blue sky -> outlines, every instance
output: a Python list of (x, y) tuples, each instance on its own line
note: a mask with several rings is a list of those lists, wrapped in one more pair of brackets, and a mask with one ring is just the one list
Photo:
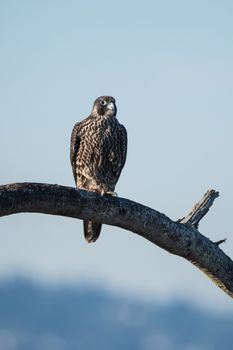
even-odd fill
[[(0, 119), (1, 123), (0, 154), (1, 167), (0, 184), (26, 181), (56, 183), (74, 186), (69, 159), (69, 143), (71, 130), (75, 122), (89, 115), (94, 100), (98, 95), (109, 94), (117, 98), (118, 118), (128, 129), (129, 147), (127, 162), (116, 189), (120, 196), (132, 199), (161, 211), (173, 219), (181, 218), (204, 193), (209, 187), (220, 191), (220, 197), (200, 226), (200, 231), (215, 241), (228, 236), (227, 244), (221, 246), (226, 253), (233, 257), (233, 244), (231, 218), (233, 168), (232, 163), (232, 129), (233, 47), (232, 43), (233, 25), (233, 3), (229, 1), (147, 1), (142, 2), (124, 1), (18, 1), (14, 0), (0, 2)], [(141, 238), (120, 229), (105, 226), (99, 241), (93, 245), (87, 245), (83, 238), (81, 222), (71, 219), (30, 214), (23, 214), (0, 219), (0, 277), (19, 274), (47, 283), (96, 284), (118, 293), (134, 295), (141, 298), (161, 300), (186, 299), (205, 305), (212, 310), (232, 310), (231, 300), (219, 290), (194, 267), (177, 257), (170, 255)]]

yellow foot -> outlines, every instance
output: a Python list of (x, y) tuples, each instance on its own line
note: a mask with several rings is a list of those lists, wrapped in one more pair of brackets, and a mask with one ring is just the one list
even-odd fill
[(105, 195), (109, 195), (117, 197), (118, 196), (116, 192), (110, 191), (105, 191), (107, 192), (103, 191), (101, 192), (101, 196)]

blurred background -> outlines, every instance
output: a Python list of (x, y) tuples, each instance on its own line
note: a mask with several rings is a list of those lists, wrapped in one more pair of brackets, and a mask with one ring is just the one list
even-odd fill
[[(43, 0), (2, 0), (0, 4), (0, 134), (0, 184), (26, 181), (43, 182), (74, 186), (69, 157), (70, 134), (74, 124), (89, 115), (95, 97), (106, 94), (114, 96), (117, 100), (118, 120), (127, 127), (129, 140), (127, 161), (116, 189), (119, 196), (131, 199), (160, 211), (175, 220), (185, 215), (210, 187), (220, 191), (220, 197), (200, 224), (200, 231), (214, 241), (227, 237), (227, 243), (220, 247), (233, 258), (233, 238), (231, 221), (233, 189), (232, 184), (233, 173), (232, 158), (233, 141), (232, 134), (233, 43), (233, 3), (229, 0), (218, 1), (202, 0), (188, 1), (176, 0), (115, 1)], [(136, 235), (118, 228), (104, 226), (100, 239), (90, 246), (83, 239), (82, 224), (79, 220), (35, 214), (20, 214), (0, 219), (0, 350), (55, 349), (113, 349), (210, 350), (219, 348), (230, 349), (233, 339), (233, 301), (192, 265), (177, 256), (173, 256)]]

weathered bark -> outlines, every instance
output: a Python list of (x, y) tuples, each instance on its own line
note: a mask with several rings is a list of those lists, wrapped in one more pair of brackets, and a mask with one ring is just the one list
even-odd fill
[(201, 234), (197, 229), (198, 224), (201, 219), (208, 211), (218, 193), (213, 190), (207, 192), (201, 201), (197, 203), (189, 214), (184, 218), (175, 222), (170, 219), (165, 215), (155, 210), (124, 198), (105, 196), (101, 196), (91, 193), (73, 188), (56, 185), (33, 183), (17, 183), (0, 186), (0, 216), (4, 216), (24, 212), (34, 212), (47, 214), (64, 216), (93, 221), (120, 227), (138, 234), (155, 244), (173, 254), (177, 255), (186, 259), (196, 266), (206, 274), (225, 292), (233, 298), (233, 262), (219, 247), (220, 241), (214, 243), (209, 239)]

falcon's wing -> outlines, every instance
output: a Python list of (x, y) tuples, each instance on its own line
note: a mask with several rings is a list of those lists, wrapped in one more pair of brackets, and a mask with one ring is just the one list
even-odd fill
[(81, 127), (81, 123), (79, 122), (74, 125), (71, 136), (70, 151), (70, 159), (72, 167), (74, 179), (76, 183), (76, 179), (77, 175), (76, 172), (76, 163), (77, 155), (80, 144), (81, 138), (80, 131)]
[(118, 171), (116, 175), (116, 182), (117, 182), (120, 176), (122, 170), (125, 164), (127, 153), (127, 133), (126, 128), (122, 125), (120, 123), (119, 130), (119, 134), (121, 142), (120, 143), (121, 164), (120, 162), (119, 167)]

